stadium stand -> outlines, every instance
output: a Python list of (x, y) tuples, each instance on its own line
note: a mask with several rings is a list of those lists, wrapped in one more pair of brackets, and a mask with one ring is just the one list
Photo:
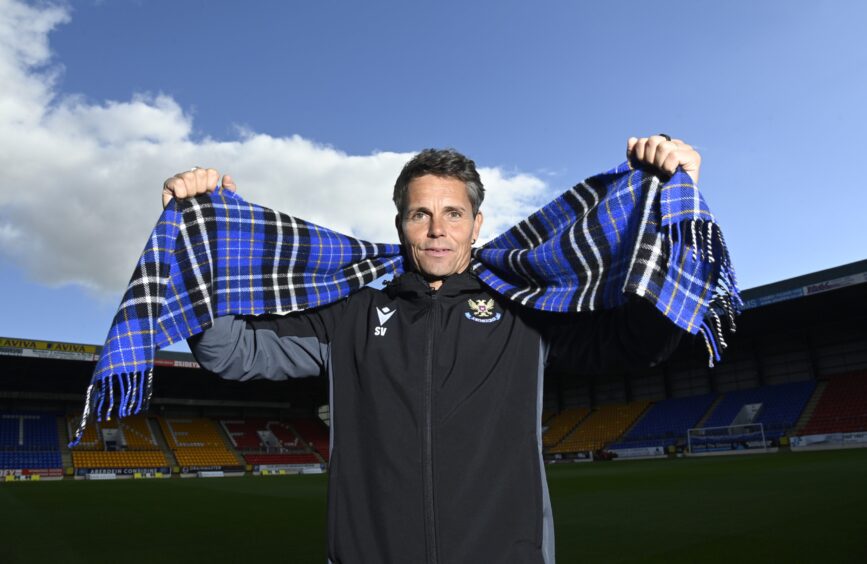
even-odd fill
[[(328, 460), (329, 453), (330, 430), (320, 419), (306, 418), (296, 418), (288, 421), (289, 424), (303, 440), (326, 460)], [(276, 426), (272, 426), (272, 430), (276, 428)]]
[(794, 427), (815, 387), (815, 380), (803, 381), (728, 392), (714, 410), (703, 426), (704, 428), (730, 426), (744, 406), (750, 404), (761, 404), (761, 408), (756, 418), (750, 423), (763, 423), (766, 438), (771, 439), (778, 438)]
[(300, 453), (278, 454), (252, 454), (244, 454), (244, 458), (248, 464), (259, 465), (290, 465), (313, 464), (318, 464), (321, 462), (314, 453)]
[(0, 469), (39, 469), (62, 468), (61, 454), (59, 451), (0, 451)]
[(283, 422), (269, 422), (267, 427), (275, 436), (280, 442), (282, 446), (290, 446), (294, 447), (299, 445), (299, 438), (289, 425)]
[(261, 420), (257, 419), (252, 419), (248, 420), (221, 420), (220, 423), (233, 444), (234, 447), (240, 450), (259, 450), (265, 447), (260, 437), (259, 432), (267, 429), (267, 424)]
[(39, 469), (62, 468), (62, 462), (58, 439), (56, 414), (50, 413), (25, 412), (0, 412), (0, 469)]
[(73, 450), (72, 455), (73, 465), (77, 468), (162, 468), (169, 467), (169, 462), (161, 451), (105, 451), (83, 450)]
[[(99, 429), (103, 423), (96, 422), (87, 426), (83, 435), (79, 443), (74, 450), (93, 449), (102, 449), (104, 448), (99, 438)], [(66, 421), (68, 436), (72, 436), (72, 432), (77, 426), (80, 419), (80, 414), (67, 415)]]
[(159, 422), (170, 448), (174, 449), (181, 448), (225, 448), (225, 444), (216, 427), (211, 419), (201, 418), (180, 418), (160, 417)]
[(156, 440), (148, 423), (146, 415), (138, 415), (129, 417), (119, 420), (117, 424), (119, 429), (121, 430), (126, 441), (127, 448), (139, 450), (152, 450), (158, 448)]
[(319, 444), (325, 451), (321, 459), (316, 453), (308, 451), (308, 446), (293, 429), (294, 425), (288, 423), (260, 418), (251, 418), (244, 420), (221, 420), (220, 423), (233, 444), (242, 454), (247, 463), (253, 465), (317, 465), (327, 458), (328, 438), (328, 429), (315, 420), (303, 419), (292, 420), (296, 425), (311, 438), (311, 448)]
[(52, 414), (33, 412), (18, 412), (16, 413), (0, 413), (0, 449), (9, 450), (25, 450), (29, 451), (38, 450), (56, 450), (59, 446), (58, 440), (56, 416)]
[(802, 435), (823, 434), (845, 432), (867, 431), (867, 372), (856, 372), (847, 374), (836, 375), (828, 379), (828, 383), (808, 423), (798, 434)]
[(642, 418), (617, 442), (609, 446), (610, 449), (659, 446), (666, 447), (686, 440), (687, 430), (695, 426), (707, 412), (717, 397), (712, 393), (703, 395), (663, 400), (653, 404)]
[(590, 414), (572, 433), (564, 437), (562, 441), (549, 449), (549, 453), (564, 453), (588, 451), (595, 451), (602, 448), (606, 444), (616, 439), (625, 432), (648, 407), (649, 401), (639, 401), (626, 404), (619, 404), (601, 406)]
[[(71, 450), (72, 465), (77, 469), (148, 469), (167, 468), (171, 466), (171, 462), (161, 450), (144, 414), (120, 419), (115, 418), (94, 423), (87, 428), (80, 444)], [(66, 417), (67, 428), (71, 430), (78, 424), (80, 415), (76, 414)], [(105, 438), (113, 434), (115, 444), (111, 445), (109, 450), (110, 441)], [(116, 434), (106, 433), (108, 431), (116, 431)]]
[[(118, 441), (118, 447), (130, 450), (157, 450), (159, 447), (145, 415), (134, 415), (122, 419), (114, 418), (99, 422), (95, 421), (87, 427), (80, 443), (75, 449), (80, 450), (93, 449), (102, 450), (106, 447), (100, 438), (105, 430), (119, 430)], [(67, 424), (70, 432), (79, 423), (80, 414), (67, 416)]]
[(546, 448), (552, 447), (558, 443), (580, 423), (585, 418), (589, 415), (591, 409), (584, 407), (576, 408), (565, 409), (548, 420), (547, 425), (548, 429), (543, 435), (543, 446)]
[(178, 448), (173, 451), (179, 465), (187, 467), (237, 466), (239, 463), (238, 459), (229, 451), (224, 448), (192, 447), (194, 448)]
[(214, 421), (204, 418), (176, 418), (160, 417), (159, 422), (167, 443), (171, 449), (179, 465), (187, 467), (238, 466), (240, 460), (228, 449), (217, 425)]

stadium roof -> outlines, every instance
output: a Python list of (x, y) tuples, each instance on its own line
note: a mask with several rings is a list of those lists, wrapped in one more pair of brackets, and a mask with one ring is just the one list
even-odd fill
[(867, 283), (867, 259), (851, 263), (760, 286), (743, 291), (742, 295), (745, 305), (744, 309), (751, 309), (769, 304), (822, 293), (857, 284)]
[[(97, 362), (103, 346), (83, 344), (8, 337), (0, 337), (0, 356), (17, 356)], [(158, 351), (155, 361), (155, 365), (182, 368), (201, 368), (190, 353), (167, 351)]]

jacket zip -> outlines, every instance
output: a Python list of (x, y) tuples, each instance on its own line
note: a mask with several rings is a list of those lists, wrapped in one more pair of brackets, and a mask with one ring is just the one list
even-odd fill
[(424, 487), (425, 525), (427, 556), (427, 564), (436, 564), (438, 560), (436, 541), (436, 530), (434, 500), (433, 467), (433, 452), (432, 405), (434, 352), (433, 348), (438, 309), (438, 295), (434, 291), (431, 295), (431, 307), (428, 324), (427, 345), (427, 360), (425, 374), (424, 401), (425, 427), (423, 443)]

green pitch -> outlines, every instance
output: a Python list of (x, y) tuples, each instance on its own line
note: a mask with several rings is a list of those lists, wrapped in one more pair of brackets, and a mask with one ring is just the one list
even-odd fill
[[(867, 562), (867, 449), (845, 451), (672, 460), (582, 464), (548, 467), (557, 533), (557, 562)], [(325, 560), (325, 476), (291, 476), (212, 479), (17, 483), (0, 485), (0, 563), (28, 562), (220, 562), (273, 561), (323, 564)]]

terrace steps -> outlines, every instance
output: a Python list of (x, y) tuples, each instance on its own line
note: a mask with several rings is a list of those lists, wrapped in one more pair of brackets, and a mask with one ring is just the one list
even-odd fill
[(632, 430), (647, 416), (653, 406), (655, 402), (650, 402), (647, 406), (635, 420), (614, 440), (609, 444), (612, 444), (620, 440), (624, 437), (627, 437)]
[(789, 434), (792, 435), (797, 435), (807, 424), (813, 415), (819, 402), (821, 399), (828, 384), (827, 380), (818, 380), (812, 395), (805, 407), (798, 421)]
[(218, 431), (218, 435), (222, 438), (225, 448), (237, 459), (239, 464), (246, 465), (246, 461), (233, 443), (232, 440), (223, 424), (221, 422), (211, 419)]
[[(550, 417), (548, 421), (549, 425), (543, 436), (543, 445), (545, 449), (550, 449), (554, 448), (560, 444), (573, 433), (593, 411), (586, 407), (580, 407), (578, 408), (568, 408)], [(563, 421), (567, 423), (563, 427)]]
[(172, 450), (169, 446), (163, 434), (161, 426), (156, 418), (149, 417), (147, 420), (148, 425), (160, 451), (164, 454), (171, 466), (180, 466)]
[(61, 463), (63, 468), (71, 468), (73, 465), (71, 452), (68, 447), (69, 439), (67, 420), (65, 416), (56, 418), (57, 426), (57, 433), (60, 453), (61, 455)]
[(699, 421), (695, 424), (695, 428), (699, 428), (703, 427), (707, 421), (711, 416), (715, 410), (718, 405), (722, 402), (724, 398), (724, 394), (719, 394)]
[(549, 449), (548, 453), (560, 453), (590, 451), (595, 451), (623, 435), (623, 429), (629, 426), (644, 413), (649, 409), (650, 401), (635, 401), (628, 404), (614, 404), (601, 406), (593, 410), (574, 428), (559, 441), (555, 447)]
[[(323, 463), (327, 463), (326, 455), (330, 453), (330, 441), (329, 430), (318, 426), (324, 423), (319, 419), (317, 424), (305, 419), (299, 419), (297, 418), (283, 423), (283, 425), (293, 433), (304, 447), (306, 451), (314, 453), (319, 460)], [(299, 426), (303, 423), (303, 427)]]
[(311, 453), (315, 455), (319, 462), (323, 464), (327, 464), (327, 462), (324, 458), (298, 430), (293, 425), (289, 423), (284, 423), (298, 439), (299, 443), (303, 446), (306, 453)]

